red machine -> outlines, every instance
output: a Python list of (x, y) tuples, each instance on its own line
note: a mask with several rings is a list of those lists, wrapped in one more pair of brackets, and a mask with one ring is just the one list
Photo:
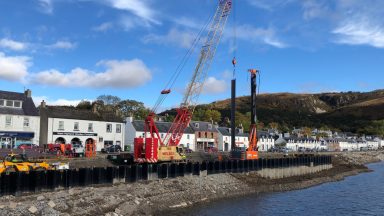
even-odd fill
[(73, 155), (72, 145), (70, 144), (60, 144), (54, 143), (56, 144), (47, 144), (47, 148), (48, 152), (54, 153), (59, 156), (61, 156), (72, 157)]
[(257, 136), (257, 131), (256, 124), (257, 120), (256, 111), (256, 76), (258, 72), (258, 70), (254, 69), (250, 69), (247, 71), (251, 73), (251, 123), (250, 128), (249, 145), (247, 149), (246, 150), (246, 159), (258, 159)]
[(88, 143), (87, 141), (85, 148), (86, 146), (85, 151), (85, 157), (92, 158), (90, 157), (95, 157), (96, 155), (96, 144), (95, 144), (96, 142), (93, 138), (92, 140), (88, 140)]
[[(153, 163), (159, 161), (183, 160), (182, 154), (180, 155), (177, 147), (185, 130), (188, 126), (191, 120), (199, 96), (202, 90), (209, 69), (214, 56), (230, 11), (232, 7), (232, 0), (219, 0), (219, 3), (215, 13), (210, 22), (210, 27), (206, 36), (206, 40), (200, 51), (200, 55), (190, 82), (187, 88), (182, 102), (180, 106), (177, 110), (177, 114), (168, 132), (162, 141), (155, 123), (154, 118), (156, 110), (164, 100), (167, 95), (171, 92), (170, 88), (174, 84), (180, 72), (178, 70), (174, 77), (173, 75), (169, 83), (171, 86), (167, 86), (161, 93), (159, 98), (151, 112), (145, 120), (145, 134), (144, 138), (136, 138), (134, 141), (134, 151), (135, 161)], [(198, 44), (196, 39), (194, 45)], [(149, 137), (147, 137), (147, 133), (149, 133)]]

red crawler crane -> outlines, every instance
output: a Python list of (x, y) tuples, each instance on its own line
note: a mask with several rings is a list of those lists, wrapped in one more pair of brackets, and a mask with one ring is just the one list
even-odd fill
[[(206, 77), (214, 56), (230, 11), (232, 7), (232, 0), (219, 0), (219, 3), (215, 13), (212, 17), (206, 38), (206, 40), (200, 51), (200, 54), (193, 74), (183, 98), (181, 105), (177, 110), (177, 114), (168, 132), (162, 141), (154, 120), (156, 110), (159, 105), (164, 99), (159, 99), (152, 111), (145, 120), (145, 134), (144, 138), (134, 138), (134, 151), (135, 161), (142, 162), (154, 163), (158, 161), (162, 161), (183, 160), (182, 156), (178, 152), (177, 147), (181, 139), (185, 129), (187, 128), (192, 118), (193, 113), (204, 84)], [(161, 92), (161, 96), (165, 96), (171, 92), (170, 89), (165, 89)], [(150, 136), (146, 136), (148, 132)]]

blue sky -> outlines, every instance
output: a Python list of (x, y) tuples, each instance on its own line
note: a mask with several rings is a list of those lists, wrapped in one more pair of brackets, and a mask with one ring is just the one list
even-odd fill
[[(117, 95), (123, 99), (132, 99), (143, 101), (147, 106), (151, 107), (195, 38), (196, 34), (218, 5), (216, 0), (77, 0), (0, 0), (0, 90), (22, 92), (24, 88), (30, 88), (36, 101), (47, 100), (49, 104), (74, 104), (83, 99), (94, 100), (98, 95), (105, 94)], [(273, 0), (235, 0), (235, 12), (231, 14), (207, 79), (207, 84), (200, 99), (201, 103), (228, 98), (230, 94), (230, 82), (232, 70), (231, 61), (236, 50), (237, 65), (236, 74), (239, 95), (249, 95), (249, 75), (246, 71), (250, 68), (258, 68), (261, 72), (260, 93), (285, 92), (310, 93), (336, 91), (368, 91), (383, 88), (384, 40), (384, 1), (378, 0)], [(183, 71), (171, 94), (164, 103), (162, 109), (177, 106), (182, 98), (182, 93), (191, 76), (197, 57), (196, 51)], [(233, 40), (236, 31), (236, 44)]]

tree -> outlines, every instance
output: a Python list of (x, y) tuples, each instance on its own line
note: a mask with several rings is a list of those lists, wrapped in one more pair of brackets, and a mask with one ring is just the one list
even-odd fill
[(81, 109), (85, 109), (89, 110), (92, 109), (92, 105), (90, 101), (82, 100), (76, 107), (76, 108)]
[(208, 121), (219, 122), (221, 121), (221, 113), (219, 111), (210, 109), (208, 110), (206, 110), (204, 114), (204, 121)]
[(303, 135), (307, 137), (308, 139), (312, 134), (312, 129), (308, 127), (303, 127), (302, 130)]
[(119, 97), (110, 95), (101, 95), (97, 97), (97, 100), (103, 101), (104, 103), (104, 105), (114, 105), (112, 106), (118, 105), (118, 103), (122, 100)]
[(271, 129), (278, 129), (279, 125), (277, 122), (271, 122), (268, 124)]
[(262, 130), (265, 126), (263, 122), (259, 121), (256, 123), (256, 126), (257, 130)]
[(119, 102), (116, 106), (120, 111), (123, 117), (133, 117), (136, 119), (145, 119), (146, 117), (149, 113), (149, 109), (144, 106), (144, 103), (136, 101), (137, 100), (131, 100), (127, 99), (129, 100), (123, 100)]

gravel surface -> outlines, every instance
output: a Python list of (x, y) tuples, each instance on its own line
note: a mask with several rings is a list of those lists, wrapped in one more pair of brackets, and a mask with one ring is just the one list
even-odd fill
[(308, 187), (326, 182), (342, 180), (346, 176), (369, 171), (363, 164), (377, 161), (384, 158), (383, 152), (364, 152), (360, 153), (335, 154), (333, 168), (313, 174), (273, 180), (262, 178), (254, 172), (234, 174), (223, 174), (192, 176), (170, 179), (146, 181), (130, 184), (116, 184), (112, 186), (86, 187), (23, 196), (19, 197), (7, 196), (0, 198), (0, 215), (108, 215), (112, 216), (119, 215), (181, 215), (192, 207), (206, 204), (213, 201), (239, 196), (246, 194), (293, 190)]

